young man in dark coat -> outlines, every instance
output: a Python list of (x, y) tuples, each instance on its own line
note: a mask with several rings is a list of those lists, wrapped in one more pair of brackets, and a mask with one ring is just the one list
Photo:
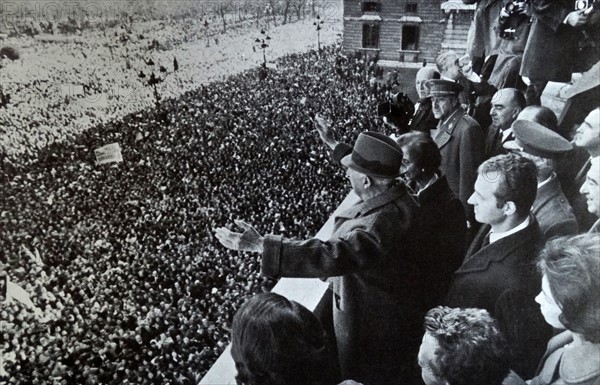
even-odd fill
[(419, 269), (416, 245), (420, 240), (415, 223), (418, 206), (403, 184), (397, 182), (403, 154), (396, 142), (381, 133), (366, 132), (360, 134), (351, 153), (340, 161), (347, 169), (347, 176), (360, 201), (336, 216), (332, 237), (327, 242), (318, 239), (294, 240), (274, 235), (261, 236), (247, 222), (235, 221), (245, 232), (236, 233), (224, 228), (216, 228), (216, 236), (223, 245), (231, 249), (262, 253), (262, 275), (273, 277), (329, 277), (333, 287), (333, 311), (334, 329), (343, 379), (353, 379), (367, 385), (408, 384), (419, 370), (412, 369), (420, 341), (423, 310), (420, 304), (421, 296), (422, 275)]
[(537, 222), (530, 212), (537, 191), (536, 166), (532, 161), (515, 154), (506, 154), (489, 159), (479, 167), (475, 190), (468, 202), (474, 206), (475, 217), (477, 221), (484, 224), (469, 248), (462, 265), (455, 273), (446, 300), (447, 305), (453, 307), (472, 307), (485, 309), (500, 322), (500, 326), (510, 345), (512, 354), (511, 366), (522, 378), (529, 378), (534, 372), (550, 335), (543, 318), (539, 316), (534, 298), (541, 281), (535, 270), (534, 262), (541, 245), (541, 236)]

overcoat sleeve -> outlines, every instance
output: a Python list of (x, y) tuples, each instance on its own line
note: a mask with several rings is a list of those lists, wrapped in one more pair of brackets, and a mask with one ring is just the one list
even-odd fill
[(270, 235), (265, 236), (263, 255), (261, 265), (263, 275), (274, 277), (298, 277), (313, 278), (339, 276), (355, 272), (374, 264), (378, 263), (385, 254), (381, 239), (376, 232), (368, 231), (364, 228), (356, 228), (341, 238), (334, 238), (327, 241), (322, 241), (315, 238), (303, 241), (298, 241), (284, 238), (280, 236)]

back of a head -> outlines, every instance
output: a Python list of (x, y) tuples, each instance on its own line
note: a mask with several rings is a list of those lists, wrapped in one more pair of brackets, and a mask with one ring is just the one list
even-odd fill
[(556, 238), (548, 242), (540, 254), (538, 268), (547, 277), (552, 295), (562, 312), (560, 319), (561, 323), (571, 331), (581, 334), (587, 340), (594, 343), (600, 343), (600, 285), (600, 233), (588, 233), (580, 235)]
[(470, 308), (450, 308), (442, 305), (430, 310), (425, 317), (425, 330), (436, 339), (439, 346), (436, 353), (432, 368), (436, 372), (436, 376), (444, 380), (450, 385), (471, 385), (475, 384), (500, 385), (509, 373), (509, 349), (506, 341), (502, 335), (496, 322), (486, 310)]
[(440, 75), (438, 71), (434, 67), (428, 66), (427, 67), (423, 67), (419, 69), (416, 75), (416, 82), (422, 81), (421, 82), (432, 79), (439, 79)]
[(251, 298), (239, 309), (234, 318), (232, 326), (232, 347), (231, 351), (238, 373), (236, 379), (238, 384), (249, 385), (318, 385), (330, 383), (326, 373), (330, 362), (325, 342), (325, 333), (320, 323), (314, 314), (301, 305), (275, 293), (261, 293)]
[(397, 141), (400, 146), (408, 152), (408, 156), (417, 168), (423, 172), (427, 176), (431, 176), (438, 171), (441, 164), (441, 155), (438, 147), (430, 136), (422, 132), (410, 132), (399, 137)]
[(520, 113), (517, 118), (517, 120), (523, 120), (532, 121), (537, 123), (557, 133), (558, 127), (558, 122), (557, 118), (555, 114), (552, 110), (547, 107), (543, 106), (526, 106)]
[(522, 218), (528, 215), (537, 195), (537, 167), (533, 161), (517, 154), (510, 153), (493, 157), (487, 160), (479, 166), (478, 174), (491, 181), (498, 181), (498, 186), (495, 193), (498, 204), (503, 204), (509, 201), (515, 202), (517, 215)]
[(436, 64), (438, 71), (442, 74), (447, 70), (450, 64), (451, 64), (458, 59), (458, 55), (453, 51), (450, 51), (442, 53), (436, 58)]

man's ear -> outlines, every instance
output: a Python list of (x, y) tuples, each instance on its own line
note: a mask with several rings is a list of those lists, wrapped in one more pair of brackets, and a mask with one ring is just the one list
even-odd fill
[(372, 178), (367, 175), (363, 175), (363, 185), (365, 189), (373, 185), (373, 181)]
[(513, 201), (509, 201), (504, 204), (504, 214), (508, 216), (514, 215), (516, 213), (517, 209), (515, 204)]

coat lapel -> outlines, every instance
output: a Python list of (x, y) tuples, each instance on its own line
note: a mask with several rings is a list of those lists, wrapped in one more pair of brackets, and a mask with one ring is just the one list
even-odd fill
[(530, 214), (530, 223), (526, 228), (499, 240), (484, 247), (480, 248), (487, 233), (490, 229), (489, 225), (484, 226), (480, 231), (473, 242), (461, 267), (454, 274), (460, 274), (487, 270), (491, 262), (498, 262), (503, 260), (508, 256), (514, 254), (515, 250), (530, 242), (534, 242), (533, 237), (535, 230), (538, 226), (534, 217)]
[(454, 130), (458, 122), (464, 115), (464, 109), (461, 107), (454, 111), (451, 117), (445, 122), (440, 122), (439, 130), (434, 139), (435, 143), (437, 144), (440, 149), (446, 145), (450, 140), (452, 136)]
[(536, 199), (533, 204), (531, 211), (535, 214), (545, 205), (551, 200), (555, 198), (559, 190), (559, 184), (557, 187), (558, 181), (556, 175), (553, 175), (550, 181), (538, 189)]

